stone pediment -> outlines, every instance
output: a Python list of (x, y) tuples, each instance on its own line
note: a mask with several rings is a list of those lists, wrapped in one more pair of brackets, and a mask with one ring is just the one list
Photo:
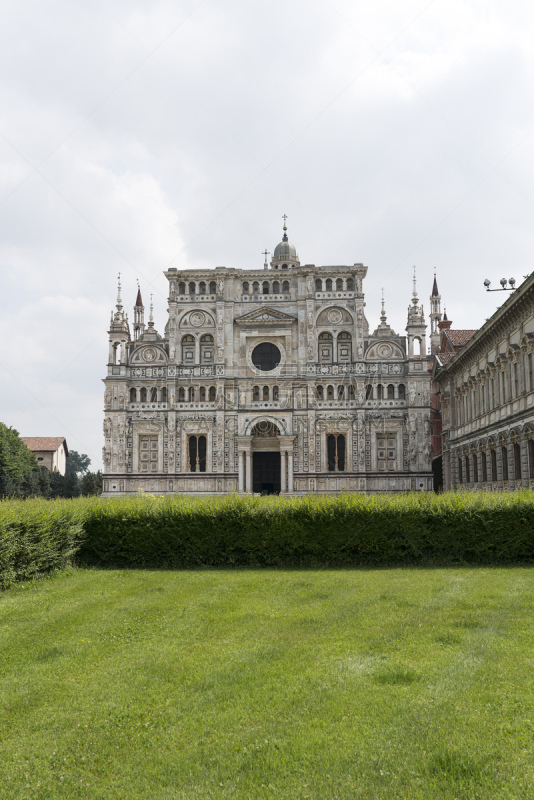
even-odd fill
[(296, 317), (282, 312), (276, 309), (269, 307), (264, 307), (240, 316), (235, 319), (235, 324), (240, 325), (266, 325), (271, 326), (275, 324), (279, 326), (289, 326), (296, 322)]

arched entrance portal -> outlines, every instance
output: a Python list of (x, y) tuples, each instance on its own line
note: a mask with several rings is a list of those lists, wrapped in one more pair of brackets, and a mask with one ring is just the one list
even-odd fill
[(277, 426), (272, 421), (264, 420), (255, 424), (251, 432), (252, 436), (251, 444), (252, 448), (252, 492), (265, 495), (274, 494), (279, 494), (281, 490), (281, 463), (280, 442), (279, 438), (280, 432)]

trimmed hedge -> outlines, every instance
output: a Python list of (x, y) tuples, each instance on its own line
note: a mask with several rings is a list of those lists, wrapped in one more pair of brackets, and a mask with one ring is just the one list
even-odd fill
[(534, 497), (532, 491), (513, 493), (454, 493), (437, 496), (432, 494), (380, 495), (309, 496), (301, 498), (256, 498), (231, 496), (224, 498), (127, 498), (93, 503), (85, 522), (85, 538), (79, 553), (79, 562), (94, 565), (125, 567), (164, 567), (173, 568), (247, 566), (347, 565), (456, 564), (502, 564), (534, 560)]
[(527, 491), (512, 493), (453, 493), (436, 496), (432, 494), (282, 498), (257, 498), (230, 496), (223, 498), (159, 497), (147, 496), (112, 499), (89, 498), (55, 501), (5, 501), (0, 504), (0, 587), (64, 565), (76, 555), (76, 562), (83, 565), (128, 568), (155, 568), (323, 566), (379, 566), (427, 564), (502, 564), (534, 561), (534, 493)]
[(81, 543), (84, 534), (83, 525), (85, 515), (84, 510), (71, 501), (62, 500), (50, 502), (39, 500), (12, 500), (0, 502), (0, 588), (6, 588), (17, 581), (28, 579), (55, 569), (61, 569), (71, 562)]

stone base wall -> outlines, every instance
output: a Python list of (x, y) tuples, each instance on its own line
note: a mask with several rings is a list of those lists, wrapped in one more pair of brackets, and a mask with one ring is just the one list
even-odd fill
[[(119, 475), (103, 475), (103, 497), (114, 497), (149, 493), (163, 495), (188, 494), (198, 496), (226, 495), (238, 491), (238, 474), (229, 474), (202, 473), (200, 474), (143, 476)], [(293, 481), (292, 495), (305, 495), (311, 493), (336, 495), (347, 492), (360, 493), (398, 493), (414, 491), (432, 491), (432, 473), (396, 475), (387, 476), (382, 473), (348, 473), (328, 473), (295, 473)]]

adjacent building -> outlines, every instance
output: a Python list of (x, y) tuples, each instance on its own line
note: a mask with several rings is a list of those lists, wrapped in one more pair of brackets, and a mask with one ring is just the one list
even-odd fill
[(163, 334), (156, 330), (151, 308), (147, 325), (141, 291), (137, 295), (131, 327), (124, 309), (120, 291), (109, 329), (109, 355), (104, 397), (103, 495), (133, 494), (140, 490), (165, 494), (283, 493), (287, 494), (431, 490), (430, 383), (426, 353), (426, 324), (414, 282), (405, 335), (396, 334), (388, 324), (383, 301), (379, 325), (371, 333), (366, 315), (363, 283), (369, 269), (361, 263), (337, 266), (302, 265), (284, 224), (282, 241), (276, 246), (272, 259), (257, 270), (227, 268), (165, 271), (168, 287), (168, 315)]
[(68, 456), (68, 449), (65, 437), (21, 437), (28, 449), (32, 451), (36, 457), (39, 465), (45, 467), (48, 471), (52, 473), (56, 472), (65, 476), (66, 466), (66, 460)]
[(452, 331), (446, 326), (442, 331), (443, 351), (436, 354), (433, 371), (433, 381), (440, 389), (442, 416), (443, 479), (445, 489), (473, 488), (494, 489), (513, 489), (534, 486), (534, 385), (533, 362), (534, 324), (534, 274), (526, 279), (478, 331)]

